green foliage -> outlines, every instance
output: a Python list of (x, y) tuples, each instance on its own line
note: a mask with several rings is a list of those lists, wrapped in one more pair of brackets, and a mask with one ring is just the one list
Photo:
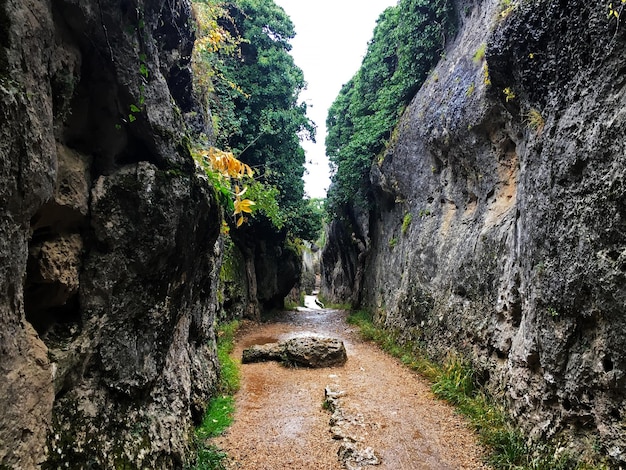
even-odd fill
[[(299, 137), (314, 138), (314, 124), (306, 116), (306, 105), (298, 102), (298, 97), (305, 84), (302, 72), (294, 63), (289, 53), (291, 47), (289, 42), (294, 36), (293, 24), (282, 8), (270, 0), (197, 0), (194, 4), (200, 38), (195, 49), (193, 58), (195, 81), (211, 110), (217, 147), (232, 153), (255, 170), (255, 182), (246, 181), (246, 198), (255, 203), (250, 209), (254, 215), (253, 219), (245, 218), (252, 227), (251, 234), (261, 230), (267, 232), (272, 226), (277, 238), (289, 232), (290, 236), (314, 240), (320, 230), (305, 201), (303, 180), (305, 157)], [(208, 175), (224, 199), (226, 191), (225, 184)], [(225, 201), (230, 212), (232, 207)], [(237, 223), (243, 220), (238, 216)]]
[(235, 334), (240, 324), (237, 320), (223, 324), (218, 329), (218, 337), (217, 348), (218, 358), (221, 368), (219, 389), (222, 394), (231, 395), (235, 393), (239, 390), (240, 380), (239, 368), (237, 363), (230, 355), (234, 348), (234, 340)]
[(331, 214), (337, 214), (340, 206), (352, 204), (366, 207), (369, 181), (369, 169), (374, 158), (385, 146), (404, 108), (427, 77), (434, 64), (438, 61), (445, 46), (445, 40), (455, 29), (452, 3), (445, 0), (401, 0), (397, 6), (386, 9), (379, 18), (361, 68), (351, 80), (344, 85), (328, 113), (326, 147), (333, 171), (332, 184), (329, 193), (328, 209)]
[(553, 318), (557, 318), (559, 317), (559, 313), (554, 307), (550, 306), (547, 309), (547, 314)]
[(403, 235), (406, 234), (407, 231), (412, 221), (412, 214), (407, 212), (404, 217), (403, 219), (402, 226), (401, 230)]
[(301, 199), (292, 203), (288, 207), (293, 215), (288, 221), (287, 225), (292, 236), (303, 240), (314, 241), (319, 238), (323, 227), (323, 212), (319, 204), (316, 200), (308, 199)]
[[(240, 160), (253, 167), (257, 173), (259, 182), (263, 183), (276, 200), (280, 211), (272, 204), (260, 208), (279, 230), (283, 226), (295, 236), (310, 237), (310, 227), (305, 226), (311, 215), (307, 212), (307, 203), (303, 202), (304, 188), (302, 177), (304, 172), (305, 155), (300, 143), (300, 136), (313, 138), (315, 128), (306, 115), (306, 105), (298, 102), (298, 97), (305, 84), (302, 72), (295, 64), (289, 53), (291, 47), (289, 42), (294, 36), (293, 24), (282, 8), (270, 0), (237, 0), (222, 3), (230, 22), (226, 27), (231, 36), (240, 36), (239, 54), (215, 52), (212, 60), (219, 65), (220, 75), (223, 79), (215, 82), (210, 104), (213, 113), (218, 116), (217, 144), (222, 148), (231, 150)], [(260, 198), (262, 207), (264, 198)]]
[(215, 398), (210, 402), (201, 425), (196, 431), (197, 437), (204, 440), (221, 435), (226, 428), (232, 423), (234, 411), (234, 397), (222, 395)]
[(556, 452), (555, 446), (549, 443), (529, 445), (523, 433), (512, 425), (503, 407), (481, 391), (475, 379), (475, 374), (469, 362), (454, 354), (450, 354), (442, 364), (433, 361), (419, 344), (408, 342), (400, 343), (395, 333), (379, 327), (375, 324), (371, 312), (361, 310), (351, 312), (347, 320), (349, 324), (358, 326), (363, 338), (377, 343), (382, 349), (397, 358), (405, 365), (431, 381), (433, 393), (439, 398), (445, 400), (455, 406), (460, 413), (466, 417), (478, 434), (480, 442), (488, 448), (487, 463), (494, 469), (574, 470), (593, 469), (599, 470), (608, 468), (601, 458), (594, 456), (588, 458)]
[(248, 188), (247, 197), (256, 202), (255, 211), (259, 211), (267, 217), (273, 226), (280, 230), (284, 225), (288, 216), (279, 206), (278, 202), (279, 192), (277, 188), (267, 184), (263, 184), (256, 180), (248, 181)]

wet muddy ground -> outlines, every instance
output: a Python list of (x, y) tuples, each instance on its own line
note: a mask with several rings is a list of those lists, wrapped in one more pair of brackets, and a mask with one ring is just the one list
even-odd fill
[(481, 469), (481, 451), (466, 423), (450, 407), (433, 396), (428, 383), (371, 344), (360, 339), (356, 330), (345, 322), (345, 315), (343, 311), (304, 309), (280, 314), (265, 324), (245, 324), (238, 336), (234, 357), (240, 360), (242, 351), (247, 346), (284, 340), (299, 336), (322, 336), (343, 339), (349, 359), (344, 366), (312, 370), (288, 368), (273, 362), (241, 365), (241, 389), (236, 398), (236, 413), (233, 425), (215, 443), (230, 455), (229, 467), (235, 469), (259, 470), (300, 469), (343, 469), (337, 455), (341, 442), (333, 438), (329, 421), (332, 414), (323, 408), (324, 390), (327, 386), (346, 392), (341, 401), (350, 421), (350, 435), (357, 437), (357, 445), (372, 448), (381, 461), (378, 467), (363, 467), (394, 470), (409, 469)]

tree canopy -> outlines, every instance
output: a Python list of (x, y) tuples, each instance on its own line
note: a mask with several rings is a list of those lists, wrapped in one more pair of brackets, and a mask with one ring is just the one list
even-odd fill
[(349, 204), (366, 205), (369, 185), (369, 170), (374, 158), (385, 146), (401, 114), (440, 57), (445, 47), (446, 38), (454, 32), (454, 12), (451, 0), (401, 0), (397, 6), (386, 9), (379, 18), (360, 69), (350, 81), (344, 85), (328, 113), (327, 122), (326, 152), (330, 160), (333, 173), (331, 186), (328, 197), (328, 207), (331, 214), (337, 213), (342, 206)]
[(306, 85), (302, 72), (295, 64), (289, 52), (291, 48), (289, 41), (295, 36), (293, 24), (283, 9), (270, 0), (233, 0), (229, 1), (203, 0), (204, 4), (220, 8), (216, 25), (225, 38), (237, 38), (237, 51), (227, 48), (215, 48), (206, 50), (205, 59), (211, 65), (214, 76), (209, 100), (218, 147), (231, 151), (238, 159), (254, 168), (257, 178), (276, 198), (280, 212), (274, 220), (283, 220), (279, 227), (298, 238), (315, 239), (321, 223), (303, 198), (305, 153), (300, 143), (300, 137), (314, 139), (315, 127), (306, 115), (307, 107), (297, 99)]

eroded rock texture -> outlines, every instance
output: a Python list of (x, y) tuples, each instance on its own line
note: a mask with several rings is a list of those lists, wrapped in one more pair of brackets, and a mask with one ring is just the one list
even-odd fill
[(262, 223), (245, 225), (231, 232), (232, 243), (229, 254), (232, 265), (225, 271), (223, 270), (224, 291), (225, 295), (224, 304), (226, 318), (242, 317), (260, 321), (262, 312), (284, 308), (284, 301), (294, 286), (299, 283), (302, 270), (302, 259), (298, 250), (286, 243), (287, 235), (284, 231), (277, 233), (275, 229)]
[(184, 136), (205, 131), (203, 114), (193, 99), (189, 61), (194, 39), (189, 20), (190, 2), (142, 1), (77, 1), (1, 0), (0, 5), (0, 279), (0, 393), (0, 468), (181, 468), (188, 456), (193, 420), (199, 419), (215, 385), (217, 367), (212, 326), (215, 313), (220, 213), (211, 188), (196, 173)]
[[(626, 144), (622, 135), (626, 125), (626, 28), (607, 18), (605, 2), (520, 2), (508, 17), (502, 17), (498, 1), (483, 1), (461, 10), (462, 27), (458, 37), (402, 117), (397, 139), (370, 171), (376, 206), (365, 220), (347, 214), (353, 225), (332, 226), (331, 243), (324, 253), (325, 292), (337, 300), (357, 299), (377, 312), (377, 320), (388, 328), (401, 331), (404, 340), (421, 341), (434, 356), (443, 357), (451, 348), (470, 357), (493, 393), (507, 400), (513, 415), (535, 440), (560, 433), (581, 454), (592, 441), (616, 462), (626, 463), (625, 401), (626, 282)], [(484, 43), (491, 85), (485, 82), (485, 60), (475, 55)]]

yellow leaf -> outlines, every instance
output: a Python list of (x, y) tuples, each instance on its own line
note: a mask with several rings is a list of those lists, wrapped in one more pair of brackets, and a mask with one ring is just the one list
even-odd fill
[(236, 227), (238, 228), (243, 224), (244, 220), (245, 219), (241, 216), (237, 219), (236, 223)]
[(235, 215), (242, 213), (252, 213), (252, 208), (255, 204), (255, 202), (251, 200), (247, 199), (243, 200), (235, 200), (234, 205), (235, 209), (234, 214)]

